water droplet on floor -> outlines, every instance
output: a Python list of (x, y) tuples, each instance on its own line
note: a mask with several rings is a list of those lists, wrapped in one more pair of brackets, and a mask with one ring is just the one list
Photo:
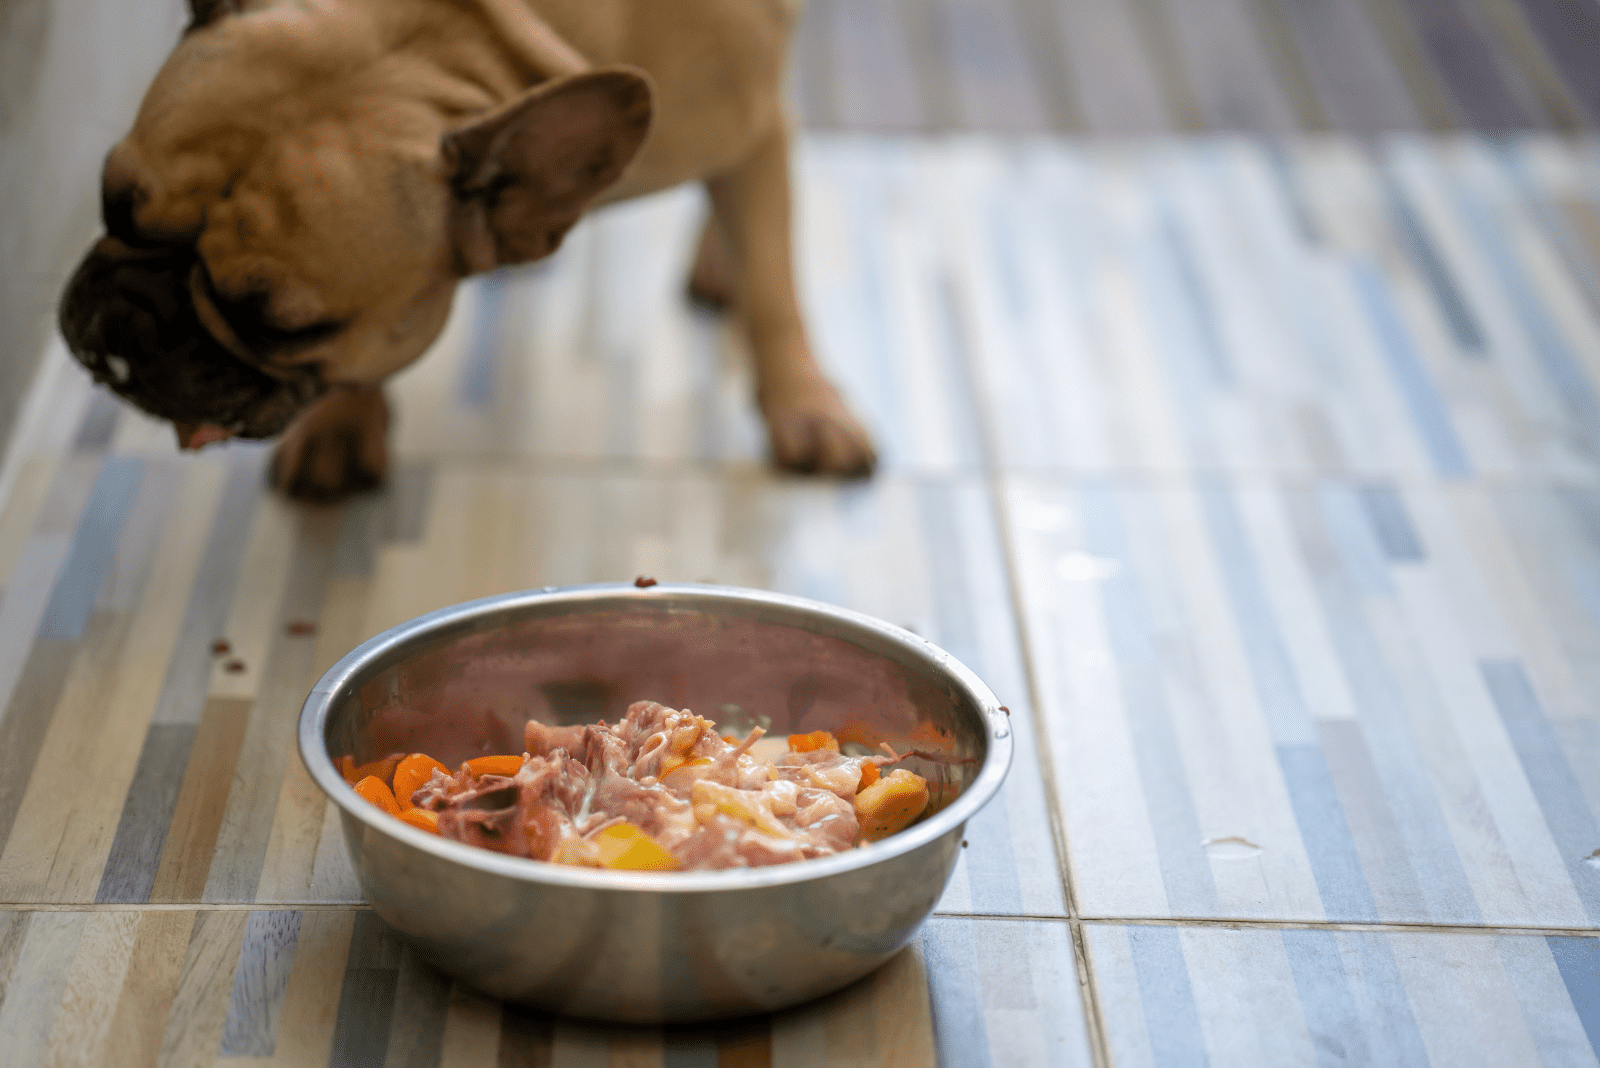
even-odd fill
[(1202, 844), (1211, 857), (1219, 859), (1242, 859), (1258, 856), (1264, 849), (1240, 836), (1225, 836), (1205, 840)]
[(1056, 560), (1056, 573), (1063, 579), (1070, 582), (1101, 581), (1115, 577), (1122, 569), (1121, 563), (1114, 559), (1103, 557), (1081, 550), (1074, 550), (1063, 555)]

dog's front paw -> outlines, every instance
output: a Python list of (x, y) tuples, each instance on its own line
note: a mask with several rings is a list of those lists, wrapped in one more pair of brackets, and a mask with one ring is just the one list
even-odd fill
[(318, 401), (289, 428), (273, 456), (272, 479), (274, 486), (291, 498), (317, 503), (331, 503), (381, 485), (387, 473), (387, 436), (389, 409), (379, 386), (339, 386)]
[(827, 382), (810, 383), (804, 388), (786, 390), (762, 398), (761, 405), (771, 441), (774, 461), (782, 468), (802, 473), (857, 477), (869, 477), (877, 464), (877, 455), (870, 436)]

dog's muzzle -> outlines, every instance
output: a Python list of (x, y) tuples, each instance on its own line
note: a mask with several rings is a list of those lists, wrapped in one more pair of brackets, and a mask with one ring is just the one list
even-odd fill
[(101, 382), (148, 413), (178, 424), (210, 424), (244, 438), (269, 438), (281, 432), (295, 416), (327, 390), (316, 367), (305, 365), (270, 374), (239, 359), (204, 329), (189, 294), (189, 280), (198, 259), (190, 247), (135, 248), (109, 236), (92, 247), (66, 289), (59, 310), (59, 325), (71, 353)]

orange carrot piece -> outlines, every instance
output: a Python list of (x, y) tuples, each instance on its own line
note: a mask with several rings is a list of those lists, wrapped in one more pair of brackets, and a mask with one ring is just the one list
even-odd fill
[(441, 762), (421, 753), (413, 753), (400, 761), (395, 770), (393, 778), (393, 795), (402, 812), (412, 809), (411, 797), (415, 791), (428, 782), (435, 770), (442, 771), (449, 775), (449, 769)]
[(819, 730), (805, 734), (792, 734), (788, 736), (788, 747), (793, 752), (807, 752), (822, 749), (831, 749), (838, 752), (839, 744), (830, 732), (823, 730)]
[(522, 767), (523, 761), (522, 756), (500, 755), (490, 755), (476, 758), (466, 761), (466, 765), (474, 776), (494, 775), (513, 776)]
[(370, 776), (378, 777), (387, 787), (391, 784), (396, 767), (404, 754), (390, 754), (390, 755), (359, 766), (354, 769), (355, 781), (359, 782), (363, 778)]
[(374, 775), (369, 775), (362, 778), (354, 787), (356, 793), (370, 803), (394, 816), (400, 816), (400, 810), (388, 785), (381, 779)]
[(877, 764), (869, 761), (862, 764), (860, 780), (858, 786), (858, 791), (865, 789), (880, 779), (880, 773)]
[(352, 757), (345, 755), (337, 758), (335, 763), (344, 779), (353, 787), (362, 777), (356, 774), (356, 766)]
[(399, 815), (399, 819), (413, 826), (433, 834), (438, 834), (438, 813), (431, 810), (419, 807), (412, 807), (403, 811)]

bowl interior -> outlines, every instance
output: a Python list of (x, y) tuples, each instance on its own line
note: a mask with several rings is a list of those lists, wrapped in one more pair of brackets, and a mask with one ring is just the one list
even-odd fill
[(552, 725), (619, 721), (632, 701), (649, 700), (693, 710), (740, 736), (758, 724), (774, 735), (830, 729), (851, 752), (875, 751), (880, 742), (914, 756), (903, 765), (929, 779), (930, 813), (953, 802), (978, 776), (988, 750), (988, 728), (982, 704), (988, 692), (951, 658), (911, 634), (860, 616), (790, 599), (695, 587), (601, 587), (499, 598), (436, 612), (370, 642), (352, 655), (360, 661), (334, 691), (322, 736), (330, 758), (349, 754), (359, 763), (393, 752), (426, 752), (450, 765), (479, 754), (523, 752), (523, 723), (531, 717)]

